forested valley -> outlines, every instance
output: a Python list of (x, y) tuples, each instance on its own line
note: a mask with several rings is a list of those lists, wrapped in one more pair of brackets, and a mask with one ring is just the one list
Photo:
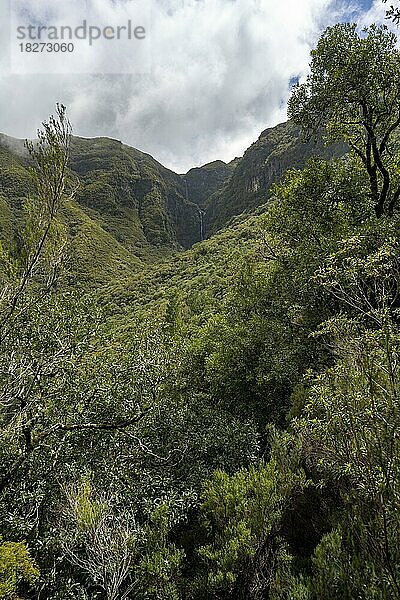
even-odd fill
[(38, 140), (24, 144), (3, 135), (0, 139), (0, 598), (12, 600), (209, 600), (391, 600), (400, 597), (400, 58), (396, 36), (385, 26), (372, 26), (360, 35), (355, 25), (340, 24), (327, 29), (312, 53), (310, 76), (294, 87), (289, 104), (289, 122), (263, 132), (244, 156), (227, 165), (220, 160), (180, 176), (164, 168), (151, 157), (109, 138), (86, 140), (73, 136), (67, 109), (61, 104), (38, 132)]

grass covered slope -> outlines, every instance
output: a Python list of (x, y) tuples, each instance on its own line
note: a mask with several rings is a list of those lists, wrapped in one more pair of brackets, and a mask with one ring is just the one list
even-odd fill
[[(199, 239), (199, 215), (197, 205), (186, 199), (185, 186), (181, 177), (165, 168), (150, 156), (108, 138), (87, 139), (73, 138), (69, 168), (70, 187), (74, 192), (73, 198), (66, 205), (61, 217), (67, 227), (71, 245), (69, 267), (71, 284), (82, 282), (90, 286), (97, 286), (114, 278), (123, 277), (134, 270), (140, 268), (143, 262), (156, 260), (172, 252), (189, 247)], [(23, 199), (33, 193), (30, 179), (28, 159), (22, 140), (0, 136), (0, 238), (9, 245), (18, 244), (19, 234), (23, 222), (22, 211)]]
[(156, 309), (165, 309), (178, 295), (180, 300), (188, 303), (196, 313), (196, 305), (200, 313), (205, 309), (204, 301), (210, 307), (218, 307), (221, 298), (229, 287), (231, 281), (237, 274), (238, 263), (255, 252), (261, 238), (263, 227), (263, 214), (249, 216), (236, 224), (195, 245), (191, 249), (174, 255), (160, 262), (148, 266), (139, 272), (115, 280), (106, 288), (104, 296), (113, 306), (113, 310), (120, 316)]
[[(325, 147), (321, 139), (302, 143), (298, 128), (289, 122), (263, 132), (258, 140), (246, 152), (243, 158), (235, 160), (228, 164), (219, 160), (191, 170), (185, 175), (179, 175), (167, 169), (150, 156), (118, 141), (106, 138), (88, 139), (73, 137), (69, 169), (69, 178), (74, 194), (66, 206), (62, 217), (67, 227), (71, 243), (71, 252), (69, 264), (69, 282), (96, 287), (117, 280), (123, 281), (128, 290), (135, 287), (135, 273), (141, 273), (139, 277), (165, 277), (175, 260), (177, 269), (198, 269), (202, 256), (213, 252), (218, 257), (223, 240), (242, 235), (240, 225), (227, 232), (183, 257), (178, 256), (152, 270), (143, 266), (149, 262), (157, 262), (178, 251), (190, 248), (202, 239), (230, 224), (235, 224), (234, 217), (251, 213), (266, 202), (271, 185), (280, 180), (287, 169), (302, 167), (310, 156), (319, 154), (328, 158), (344, 153), (344, 147)], [(32, 192), (28, 168), (28, 160), (22, 141), (0, 135), (0, 239), (17, 244), (23, 199)], [(199, 257), (199, 263), (194, 267), (195, 256)], [(154, 281), (148, 285), (154, 291)]]

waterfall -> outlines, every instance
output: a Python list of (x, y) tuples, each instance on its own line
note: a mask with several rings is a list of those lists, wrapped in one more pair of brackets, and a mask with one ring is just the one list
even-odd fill
[(205, 211), (199, 208), (198, 210), (199, 214), (200, 224), (200, 241), (203, 241), (204, 239), (204, 219)]
[(186, 196), (186, 200), (188, 201), (188, 186), (186, 178), (184, 179), (185, 183)]
[[(198, 207), (199, 220), (200, 228), (200, 241), (204, 241), (204, 216), (206, 213), (206, 211), (201, 209), (202, 208)], [(185, 188), (186, 200), (189, 201), (189, 198), (188, 185), (186, 177), (184, 178), (185, 184)]]

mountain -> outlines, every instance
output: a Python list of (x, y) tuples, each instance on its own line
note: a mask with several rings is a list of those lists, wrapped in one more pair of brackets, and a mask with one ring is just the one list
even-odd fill
[[(144, 262), (158, 259), (170, 253), (187, 248), (200, 239), (198, 206), (186, 198), (185, 184), (180, 176), (167, 169), (150, 156), (114, 140), (105, 138), (87, 139), (74, 137), (71, 146), (71, 156), (69, 166), (69, 178), (76, 191), (73, 200), (68, 201), (64, 209), (63, 219), (67, 225), (71, 241), (70, 277), (72, 282), (81, 281), (91, 285), (97, 285), (138, 269)], [(0, 238), (8, 244), (13, 243), (21, 218), (22, 200), (32, 192), (28, 169), (29, 160), (22, 141), (2, 135), (0, 139)]]
[(228, 164), (220, 160), (218, 160), (199, 167), (193, 168), (184, 175), (182, 177), (185, 183), (186, 189), (186, 196), (193, 202), (197, 204), (200, 208), (204, 209), (208, 200), (214, 193), (219, 191), (222, 186), (228, 182), (236, 166), (236, 161)]
[(322, 137), (314, 138), (308, 141), (303, 140), (299, 127), (289, 121), (263, 131), (257, 141), (247, 150), (242, 158), (238, 160), (230, 178), (214, 194), (210, 195), (206, 204), (205, 223), (206, 234), (210, 235), (228, 224), (232, 218), (245, 212), (250, 212), (260, 205), (266, 202), (270, 188), (275, 183), (280, 181), (287, 170), (293, 168), (303, 168), (310, 157), (319, 156), (329, 159), (342, 156), (346, 151), (346, 147), (342, 144), (337, 144), (325, 146)]
[(185, 186), (180, 176), (165, 168), (149, 155), (124, 145), (120, 142), (105, 138), (86, 139), (74, 138), (71, 150), (70, 168), (79, 178), (81, 187), (76, 196), (76, 201), (110, 233), (127, 248), (142, 257), (141, 248), (149, 245), (155, 248), (174, 249), (189, 248), (198, 238), (198, 213), (196, 204), (186, 198)]
[[(63, 218), (69, 232), (71, 247), (69, 267), (71, 284), (79, 283), (96, 286), (143, 271), (143, 265), (162, 259), (179, 251), (189, 249), (196, 243), (229, 225), (236, 215), (249, 214), (267, 202), (271, 185), (280, 180), (288, 168), (302, 168), (311, 156), (319, 155), (328, 158), (342, 155), (346, 150), (343, 145), (325, 147), (321, 137), (304, 143), (297, 127), (288, 122), (266, 130), (244, 155), (228, 164), (222, 161), (215, 161), (192, 169), (182, 176), (166, 168), (149, 155), (112, 139), (100, 138), (89, 139), (73, 137), (69, 167), (69, 178), (76, 191), (74, 197), (65, 204)], [(22, 200), (32, 192), (28, 169), (29, 160), (22, 141), (0, 134), (0, 238), (9, 245), (14, 241), (21, 218)]]

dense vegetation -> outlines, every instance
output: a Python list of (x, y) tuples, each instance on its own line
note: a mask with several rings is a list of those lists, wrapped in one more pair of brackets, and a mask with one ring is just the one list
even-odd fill
[[(277, 600), (400, 599), (400, 330), (399, 166), (400, 88), (396, 39), (384, 28), (372, 27), (360, 38), (353, 26), (339, 25), (327, 30), (312, 55), (310, 78), (295, 89), (289, 106), (293, 122), (275, 132), (301, 128), (307, 135), (315, 124), (332, 140), (347, 144), (310, 159), (300, 171), (297, 157), (283, 179), (272, 187), (260, 178), (245, 207), (246, 174), (251, 155), (260, 155), (265, 135), (238, 165), (211, 164), (183, 178), (164, 172), (148, 157), (136, 157), (134, 166), (143, 169), (132, 185), (141, 187), (150, 207), (152, 189), (168, 222), (170, 251), (183, 223), (165, 209), (172, 192), (184, 215), (191, 205), (184, 189), (191, 185), (197, 194), (195, 210), (225, 197), (236, 181), (244, 182), (238, 204), (245, 212), (224, 229), (186, 251), (126, 267), (97, 279), (76, 251), (77, 237), (71, 234), (78, 214), (87, 224), (88, 253), (92, 262), (107, 225), (114, 241), (125, 214), (128, 219), (121, 232), (121, 247), (128, 257), (136, 239), (128, 226), (130, 214), (148, 245), (151, 226), (145, 218), (138, 221), (124, 160), (133, 161), (132, 154), (108, 141), (99, 140), (100, 150), (73, 139), (64, 106), (41, 129), (38, 146), (28, 144), (29, 157), (0, 153), (2, 220), (0, 323), (0, 598), (189, 600), (222, 599)], [(115, 167), (103, 169), (108, 143), (117, 154)], [(76, 145), (82, 143), (85, 151), (76, 155)]]

